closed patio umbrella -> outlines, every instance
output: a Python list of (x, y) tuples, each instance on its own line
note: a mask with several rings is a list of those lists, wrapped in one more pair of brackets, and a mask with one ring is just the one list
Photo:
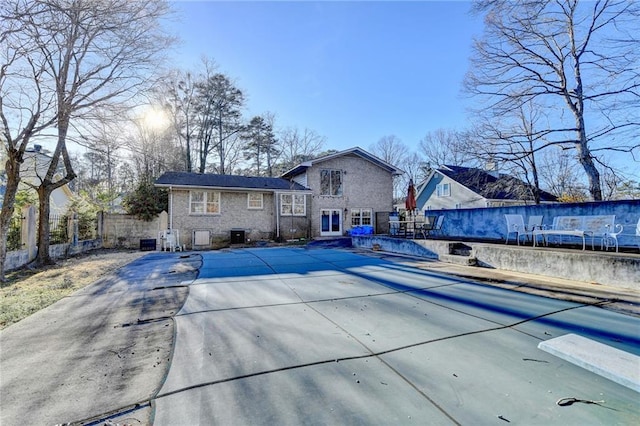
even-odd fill
[(416, 208), (415, 187), (412, 179), (410, 179), (405, 202), (405, 208), (413, 218), (412, 234), (416, 233), (415, 232), (415, 219), (414, 212)]
[(413, 214), (413, 212), (416, 208), (415, 187), (412, 179), (410, 179), (406, 198), (405, 203), (406, 210), (410, 212), (410, 214)]

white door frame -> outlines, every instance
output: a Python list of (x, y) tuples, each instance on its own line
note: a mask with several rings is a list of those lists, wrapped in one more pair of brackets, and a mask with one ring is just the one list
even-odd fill
[[(342, 236), (343, 231), (342, 226), (342, 221), (343, 213), (342, 209), (338, 208), (329, 208), (325, 209), (320, 209), (320, 236)], [(323, 215), (328, 212), (328, 229), (326, 229), (323, 220)], [(336, 224), (338, 229), (336, 231)], [(335, 222), (337, 218), (337, 223)]]

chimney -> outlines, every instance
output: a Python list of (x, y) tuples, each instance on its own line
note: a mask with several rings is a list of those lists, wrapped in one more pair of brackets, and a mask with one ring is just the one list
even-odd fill
[(497, 163), (493, 161), (489, 161), (485, 163), (485, 171), (491, 175), (496, 178), (499, 178), (499, 172)]

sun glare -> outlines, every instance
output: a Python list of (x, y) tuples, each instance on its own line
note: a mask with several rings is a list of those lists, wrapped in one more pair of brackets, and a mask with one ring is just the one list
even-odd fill
[(170, 123), (169, 117), (166, 112), (159, 108), (152, 107), (148, 109), (144, 112), (142, 116), (144, 125), (147, 129), (152, 130), (158, 131), (163, 130), (169, 127)]

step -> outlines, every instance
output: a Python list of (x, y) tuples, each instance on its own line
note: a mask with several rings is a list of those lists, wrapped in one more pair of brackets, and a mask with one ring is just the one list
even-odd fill
[(468, 256), (451, 254), (441, 254), (438, 258), (440, 261), (453, 264), (465, 266), (477, 266), (477, 258)]

